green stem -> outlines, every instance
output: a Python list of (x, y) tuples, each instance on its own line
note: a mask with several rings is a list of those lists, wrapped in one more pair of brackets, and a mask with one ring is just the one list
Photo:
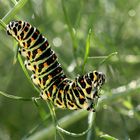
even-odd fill
[[(67, 14), (66, 8), (64, 2), (64, 0), (61, 0), (62, 4), (62, 7), (64, 15), (65, 20), (68, 26), (68, 28), (71, 38), (73, 46), (73, 52), (75, 61), (76, 59), (76, 53), (78, 45), (77, 43), (75, 34), (70, 22), (70, 21)], [(78, 66), (78, 62), (76, 60), (76, 62)]]
[(50, 114), (47, 114), (44, 119), (40, 122), (38, 123), (40, 124), (38, 124), (29, 131), (22, 139), (22, 140), (26, 140), (29, 136), (33, 135), (44, 123), (42, 122), (44, 122), (48, 119), (50, 118)]
[(106, 60), (107, 59), (108, 59), (114, 55), (117, 55), (118, 53), (119, 52), (114, 52), (112, 53), (107, 56), (89, 56), (88, 59), (104, 59), (101, 63), (105, 62)]
[(119, 52), (114, 52), (110, 54), (106, 57), (106, 58), (99, 63), (100, 66), (102, 64), (109, 59), (114, 55), (117, 55), (118, 53)]
[(16, 5), (18, 2), (15, 0), (10, 0)]
[(16, 14), (26, 3), (28, 0), (19, 0), (17, 4), (2, 18), (2, 21), (6, 23), (10, 21)]
[[(73, 124), (84, 117), (87, 116), (88, 112), (86, 111), (84, 111), (84, 112), (80, 110), (81, 111), (76, 111), (66, 116), (58, 121), (58, 122), (61, 126), (61, 127), (65, 128)], [(54, 132), (56, 132), (53, 130), (57, 129), (53, 126), (55, 125), (51, 125), (50, 127), (40, 131), (40, 132), (37, 133), (27, 139), (28, 140), (35, 140), (48, 138), (49, 139), (53, 134), (54, 136)]]
[(82, 74), (84, 71), (85, 65), (86, 65), (89, 53), (90, 47), (90, 41), (91, 33), (91, 29), (89, 29), (88, 35), (86, 41), (86, 48), (84, 58), (84, 62), (82, 68)]
[(0, 19), (0, 24), (3, 29), (6, 30), (6, 25), (3, 21), (3, 20)]
[(14, 99), (15, 100), (19, 100), (28, 101), (32, 101), (32, 98), (26, 98), (13, 95), (5, 93), (1, 91), (0, 90), (0, 95), (5, 96), (7, 98)]

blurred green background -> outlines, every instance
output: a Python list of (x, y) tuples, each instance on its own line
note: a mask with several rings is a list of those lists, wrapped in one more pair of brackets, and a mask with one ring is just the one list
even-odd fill
[[(121, 140), (126, 140), (130, 139), (135, 140), (140, 140), (140, 13), (140, 4), (139, 0), (88, 0), (64, 0), (64, 7), (66, 10), (66, 14), (64, 11), (61, 0), (21, 0), (27, 3), (23, 6), (22, 6), (14, 13), (3, 19), (6, 24), (15, 19), (27, 21), (39, 29), (48, 39), (52, 47), (55, 51), (64, 70), (68, 77), (73, 78), (82, 73), (82, 69), (86, 47), (86, 42), (89, 30), (90, 28), (92, 32), (91, 35), (89, 56), (85, 66), (84, 73), (94, 70), (98, 70), (104, 72), (106, 75), (106, 82), (101, 92), (101, 100), (97, 109), (91, 136), (87, 135), (77, 138), (71, 137), (63, 134), (65, 139), (70, 140), (86, 140), (106, 139), (99, 137), (104, 133)], [(0, 140), (18, 140), (22, 138), (33, 128), (41, 122), (42, 124), (33, 135), (53, 123), (51, 119), (44, 123), (39, 115), (39, 111), (32, 101), (23, 101), (10, 99), (0, 95)], [(0, 28), (0, 90), (13, 95), (29, 98), (34, 96), (38, 96), (38, 94), (29, 82), (23, 72), (18, 61), (14, 66), (13, 61), (15, 53), (14, 50), (14, 39), (6, 35), (5, 29)], [(76, 133), (81, 132), (87, 128), (87, 115), (65, 129)], [(2, 19), (10, 10), (14, 10), (15, 0), (0, 0), (0, 18)], [(58, 119), (70, 115), (74, 111), (57, 109), (57, 115)], [(50, 113), (46, 103), (42, 101), (38, 101), (48, 114)], [(71, 37), (71, 31), (69, 27), (71, 27), (74, 38)], [(43, 139), (54, 139), (53, 135), (48, 138)], [(115, 52), (119, 53), (116, 55), (109, 55)], [(104, 60), (105, 56), (107, 59)], [(60, 137), (56, 138), (59, 140)]]

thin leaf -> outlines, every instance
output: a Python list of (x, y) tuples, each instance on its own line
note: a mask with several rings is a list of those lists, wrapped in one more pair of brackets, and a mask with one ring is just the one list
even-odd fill
[[(89, 56), (88, 59), (105, 59), (102, 61), (106, 61), (106, 59), (108, 59), (114, 55), (117, 55), (118, 53), (119, 52), (114, 52), (112, 53), (107, 56)], [(101, 61), (101, 63), (102, 63), (102, 62)]]
[(102, 135), (100, 136), (101, 140), (118, 140), (118, 139), (107, 134)]
[(43, 108), (42, 106), (38, 101), (37, 102), (38, 98), (34, 98), (33, 101), (38, 109), (41, 119), (44, 120), (44, 119), (48, 114), (47, 115), (45, 108), (44, 110), (44, 106)]
[(3, 20), (0, 19), (0, 24), (3, 29), (6, 30), (6, 25), (3, 21)]
[(11, 99), (17, 100), (30, 101), (33, 99), (31, 98), (26, 98), (13, 95), (5, 93), (5, 92), (0, 91), (0, 95), (4, 96)]
[(109, 59), (114, 55), (117, 55), (118, 53), (119, 52), (114, 52), (110, 54), (105, 58), (105, 59), (100, 62), (100, 66), (102, 64)]
[(50, 118), (50, 114), (47, 114), (43, 121), (42, 121), (39, 123), (28, 132), (22, 139), (23, 140), (25, 140), (36, 132), (41, 126), (42, 125), (43, 125), (46, 120)]
[(78, 46), (77, 45), (75, 37), (74, 31), (70, 23), (70, 21), (68, 17), (69, 17), (67, 14), (66, 8), (64, 2), (64, 0), (62, 0), (62, 6), (65, 19), (66, 23), (67, 23), (70, 34), (70, 35), (72, 39), (73, 45), (73, 49), (76, 50)]
[[(73, 124), (82, 118), (86, 116), (87, 116), (88, 112), (87, 111), (83, 111), (79, 110), (80, 111), (76, 111), (70, 114), (69, 114), (63, 118), (58, 121), (60, 122), (58, 122), (61, 126), (61, 127), (65, 128)], [(30, 140), (34, 140), (43, 139), (47, 139), (47, 138), (49, 139), (53, 134), (54, 136), (55, 128), (52, 124), (50, 127), (40, 131), (36, 133), (32, 136), (27, 139)]]
[[(13, 18), (20, 9), (21, 11), (21, 8), (25, 5), (28, 0), (19, 0), (17, 4), (2, 18), (2, 21), (6, 23), (10, 21), (12, 18), (13, 20)], [(0, 29), (1, 29), (1, 28), (0, 27)]]
[(82, 73), (84, 71), (85, 65), (87, 61), (89, 53), (90, 47), (90, 41), (91, 33), (91, 29), (89, 29), (88, 35), (86, 41), (86, 49), (84, 57), (84, 61), (82, 69)]
[(15, 0), (10, 0), (16, 5), (18, 2)]
[[(91, 128), (87, 134), (86, 140), (91, 140), (92, 139), (92, 135), (96, 136), (95, 135), (95, 133), (92, 129), (92, 125), (93, 126), (95, 120), (95, 116), (96, 114), (92, 112), (90, 112), (88, 116), (88, 124), (90, 128)], [(93, 133), (94, 133), (94, 134), (93, 135)]]

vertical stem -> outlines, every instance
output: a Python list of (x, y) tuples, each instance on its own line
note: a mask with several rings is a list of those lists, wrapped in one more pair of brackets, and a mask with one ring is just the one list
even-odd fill
[(19, 0), (17, 4), (2, 18), (2, 21), (6, 22), (6, 23), (11, 20), (20, 9), (25, 5), (28, 0)]
[[(65, 20), (68, 26), (69, 32), (71, 37), (73, 48), (74, 59), (76, 60), (76, 51), (77, 51), (78, 44), (77, 43), (75, 34), (70, 22), (70, 21), (67, 14), (66, 8), (64, 2), (64, 0), (61, 0), (62, 4), (62, 7), (64, 15)], [(76, 62), (78, 66), (78, 62), (76, 61)]]
[(3, 20), (0, 19), (0, 24), (5, 31), (6, 29), (6, 25), (3, 21)]

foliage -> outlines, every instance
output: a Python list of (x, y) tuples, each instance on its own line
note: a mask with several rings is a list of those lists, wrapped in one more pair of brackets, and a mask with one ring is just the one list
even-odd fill
[[(53, 49), (57, 54), (60, 62), (66, 74), (71, 78), (73, 78), (79, 74), (85, 73), (96, 69), (105, 73), (106, 75), (106, 83), (101, 92), (101, 97), (94, 117), (91, 119), (87, 111), (75, 111), (57, 109), (56, 112), (57, 119), (61, 127), (71, 132), (78, 133), (82, 132), (88, 128), (88, 123), (92, 125), (90, 130), (87, 134), (80, 137), (75, 137), (64, 135), (62, 132), (64, 139), (71, 140), (77, 139), (82, 140), (88, 140), (95, 139), (99, 140), (130, 139), (140, 139), (139, 130), (140, 132), (140, 103), (139, 105), (140, 91), (140, 66), (140, 53), (139, 42), (140, 32), (139, 28), (140, 22), (139, 18), (140, 5), (139, 0), (115, 0), (111, 1), (107, 0), (104, 1), (100, 0), (42, 0), (38, 1), (32, 0), (10, 0), (0, 0), (0, 49), (0, 96), (0, 110), (1, 114), (0, 127), (0, 139), (13, 140), (24, 138), (30, 135), (29, 139), (54, 139), (54, 135), (58, 139), (60, 139), (60, 135), (55, 135), (55, 130), (54, 126), (55, 120), (51, 120), (49, 108), (47, 103), (41, 100), (37, 100), (37, 102), (31, 97), (38, 97), (39, 94), (26, 77), (20, 65), (23, 62), (19, 61), (14, 65), (15, 59), (15, 41), (7, 35), (4, 29), (6, 24), (15, 19), (28, 21), (39, 29), (48, 39)], [(91, 121), (87, 123), (87, 115)]]

